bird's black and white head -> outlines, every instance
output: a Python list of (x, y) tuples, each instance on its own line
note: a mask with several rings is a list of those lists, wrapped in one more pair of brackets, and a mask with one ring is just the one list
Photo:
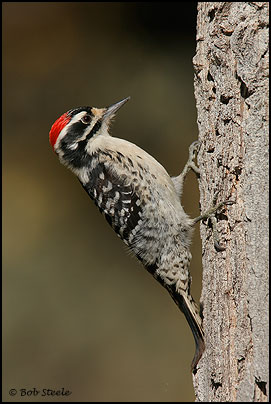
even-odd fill
[(54, 150), (58, 155), (62, 163), (72, 168), (81, 168), (84, 164), (84, 158), (87, 159), (87, 150), (92, 150), (89, 146), (99, 136), (109, 136), (109, 125), (118, 109), (128, 101), (131, 97), (128, 97), (106, 108), (84, 107), (80, 107), (70, 110), (59, 117), (52, 126), (49, 135), (50, 142)]

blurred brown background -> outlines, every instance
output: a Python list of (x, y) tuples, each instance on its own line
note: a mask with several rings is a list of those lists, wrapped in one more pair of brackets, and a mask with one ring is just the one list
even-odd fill
[[(3, 401), (194, 401), (190, 365), (194, 352), (194, 340), (184, 317), (165, 290), (126, 251), (123, 244), (110, 228), (73, 175), (59, 163), (48, 142), (49, 129), (59, 115), (71, 108), (82, 105), (104, 107), (131, 95), (131, 100), (119, 112), (111, 133), (136, 143), (163, 164), (171, 175), (177, 175), (186, 163), (190, 143), (197, 138), (196, 112), (193, 91), (193, 75), (192, 58), (195, 52), (196, 2), (128, 3), (14, 3), (3, 3), (3, 233), (3, 355)], [(201, 284), (200, 243), (196, 228), (192, 250), (193, 258), (191, 268), (193, 279), (192, 292), (195, 299), (199, 300)], [(183, 201), (187, 213), (193, 217), (198, 214), (198, 192), (196, 179), (190, 174), (186, 182)], [(54, 399), (38, 396), (21, 397), (19, 389), (32, 387), (71, 390), (71, 396)], [(9, 395), (10, 388), (16, 388), (19, 392), (14, 398)]]

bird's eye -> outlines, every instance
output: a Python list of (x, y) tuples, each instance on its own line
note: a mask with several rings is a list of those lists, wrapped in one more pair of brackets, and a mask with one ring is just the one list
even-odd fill
[(91, 121), (91, 116), (87, 114), (88, 115), (86, 115), (81, 118), (81, 122), (85, 124), (89, 124)]

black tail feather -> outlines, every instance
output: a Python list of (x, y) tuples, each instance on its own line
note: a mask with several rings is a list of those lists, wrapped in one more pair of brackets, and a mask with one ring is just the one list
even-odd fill
[(197, 365), (205, 349), (204, 334), (201, 325), (201, 319), (199, 315), (195, 304), (193, 300), (189, 302), (189, 298), (179, 293), (175, 290), (175, 286), (167, 289), (171, 295), (173, 299), (180, 309), (184, 314), (193, 334), (195, 342), (195, 348), (196, 348), (193, 360), (191, 366), (191, 370), (195, 373)]

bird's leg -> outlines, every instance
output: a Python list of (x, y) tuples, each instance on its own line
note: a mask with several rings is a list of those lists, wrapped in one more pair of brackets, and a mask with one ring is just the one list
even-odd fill
[[(188, 160), (179, 176), (175, 177), (172, 177), (173, 182), (180, 199), (182, 195), (184, 182), (187, 174), (191, 169), (196, 175), (198, 179), (200, 176), (200, 172), (194, 161), (197, 152), (198, 152), (200, 145), (200, 141), (194, 141), (189, 148), (189, 156)], [(192, 224), (193, 225), (202, 220), (210, 219), (212, 225), (213, 233), (214, 245), (217, 251), (223, 251), (226, 249), (220, 245), (219, 240), (217, 228), (217, 221), (215, 215), (218, 210), (224, 206), (231, 205), (235, 203), (234, 201), (224, 201), (217, 204), (218, 192), (214, 196), (213, 202), (213, 206), (208, 210), (201, 215), (193, 219)]]
[(176, 190), (180, 198), (181, 198), (183, 190), (184, 181), (186, 177), (186, 176), (190, 170), (194, 171), (194, 172), (199, 179), (200, 175), (199, 169), (194, 162), (195, 156), (199, 149), (200, 143), (199, 141), (195, 141), (190, 145), (189, 150), (189, 156), (188, 160), (179, 176), (175, 177), (172, 177), (173, 182)]
[(193, 219), (193, 221), (192, 225), (193, 225), (202, 220), (210, 219), (212, 224), (213, 233), (214, 245), (217, 251), (224, 251), (226, 247), (222, 247), (219, 242), (218, 234), (217, 229), (217, 223), (216, 219), (215, 214), (220, 208), (227, 205), (231, 205), (235, 203), (234, 201), (229, 201), (231, 200), (221, 202), (218, 204), (216, 204), (217, 199), (218, 195), (217, 191), (213, 200), (213, 207), (211, 208), (201, 215)]

